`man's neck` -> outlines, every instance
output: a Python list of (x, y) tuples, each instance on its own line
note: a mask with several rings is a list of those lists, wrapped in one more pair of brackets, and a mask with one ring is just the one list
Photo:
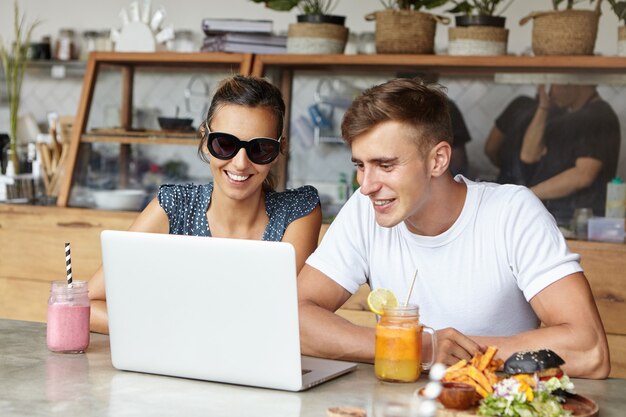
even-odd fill
[(570, 112), (575, 112), (580, 110), (587, 103), (592, 100), (596, 97), (597, 93), (594, 87), (589, 87), (587, 88), (581, 89), (581, 91), (577, 98), (567, 110)]
[(455, 181), (449, 173), (441, 177), (433, 180), (430, 197), (425, 206), (404, 221), (409, 231), (415, 234), (426, 236), (436, 236), (441, 234), (450, 229), (459, 217), (463, 209), (467, 193), (467, 185), (462, 182), (460, 183)]

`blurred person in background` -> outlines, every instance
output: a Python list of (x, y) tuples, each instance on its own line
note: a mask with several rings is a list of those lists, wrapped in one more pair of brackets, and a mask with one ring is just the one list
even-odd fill
[(599, 96), (594, 85), (575, 85), (553, 84), (547, 92), (544, 85), (538, 86), (537, 106), (530, 122), (524, 133), (520, 154), (520, 161), (533, 167), (528, 177), (527, 185), (543, 202), (560, 226), (568, 226), (576, 208), (592, 208), (594, 216), (604, 216), (607, 183), (616, 175), (621, 138), (620, 124), (617, 115), (608, 103)]
[[(484, 148), (485, 153), (489, 159), (500, 171), (496, 181), (501, 184), (508, 184), (527, 185), (534, 165), (524, 164), (520, 158), (520, 153), (525, 133), (538, 107), (538, 99), (522, 95), (513, 99), (500, 114), (497, 118), (486, 140)], [(560, 108), (552, 107), (551, 112), (560, 112)]]

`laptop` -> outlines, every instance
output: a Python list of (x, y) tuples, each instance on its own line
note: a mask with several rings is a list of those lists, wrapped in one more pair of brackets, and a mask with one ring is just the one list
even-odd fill
[(104, 230), (101, 235), (102, 254), (107, 300), (112, 363), (116, 369), (292, 391), (304, 390), (355, 369), (354, 363), (301, 356), (300, 349), (295, 259), (295, 251), (289, 243), (116, 231)]

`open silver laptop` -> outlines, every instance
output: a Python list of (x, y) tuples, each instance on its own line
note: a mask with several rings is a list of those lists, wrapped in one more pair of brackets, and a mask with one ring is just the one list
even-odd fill
[(107, 298), (111, 351), (113, 366), (118, 369), (293, 391), (303, 390), (355, 369), (356, 364), (345, 362), (300, 356), (295, 256), (294, 248), (287, 243), (114, 231), (103, 231), (101, 235), (102, 253)]

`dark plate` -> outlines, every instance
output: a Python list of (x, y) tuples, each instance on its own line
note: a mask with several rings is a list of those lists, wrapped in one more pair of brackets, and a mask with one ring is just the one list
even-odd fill
[(574, 394), (572, 395), (568, 395), (564, 408), (573, 412), (573, 415), (579, 417), (597, 417), (599, 412), (599, 408), (596, 402), (589, 398), (585, 397), (581, 395)]
[[(599, 413), (599, 408), (596, 402), (591, 399), (580, 395), (575, 394), (571, 395), (568, 395), (564, 408), (573, 412), (573, 416), (578, 417), (598, 417)], [(472, 417), (476, 415), (477, 408), (475, 408), (463, 411), (443, 408), (442, 405), (441, 408), (437, 410), (437, 417)]]

